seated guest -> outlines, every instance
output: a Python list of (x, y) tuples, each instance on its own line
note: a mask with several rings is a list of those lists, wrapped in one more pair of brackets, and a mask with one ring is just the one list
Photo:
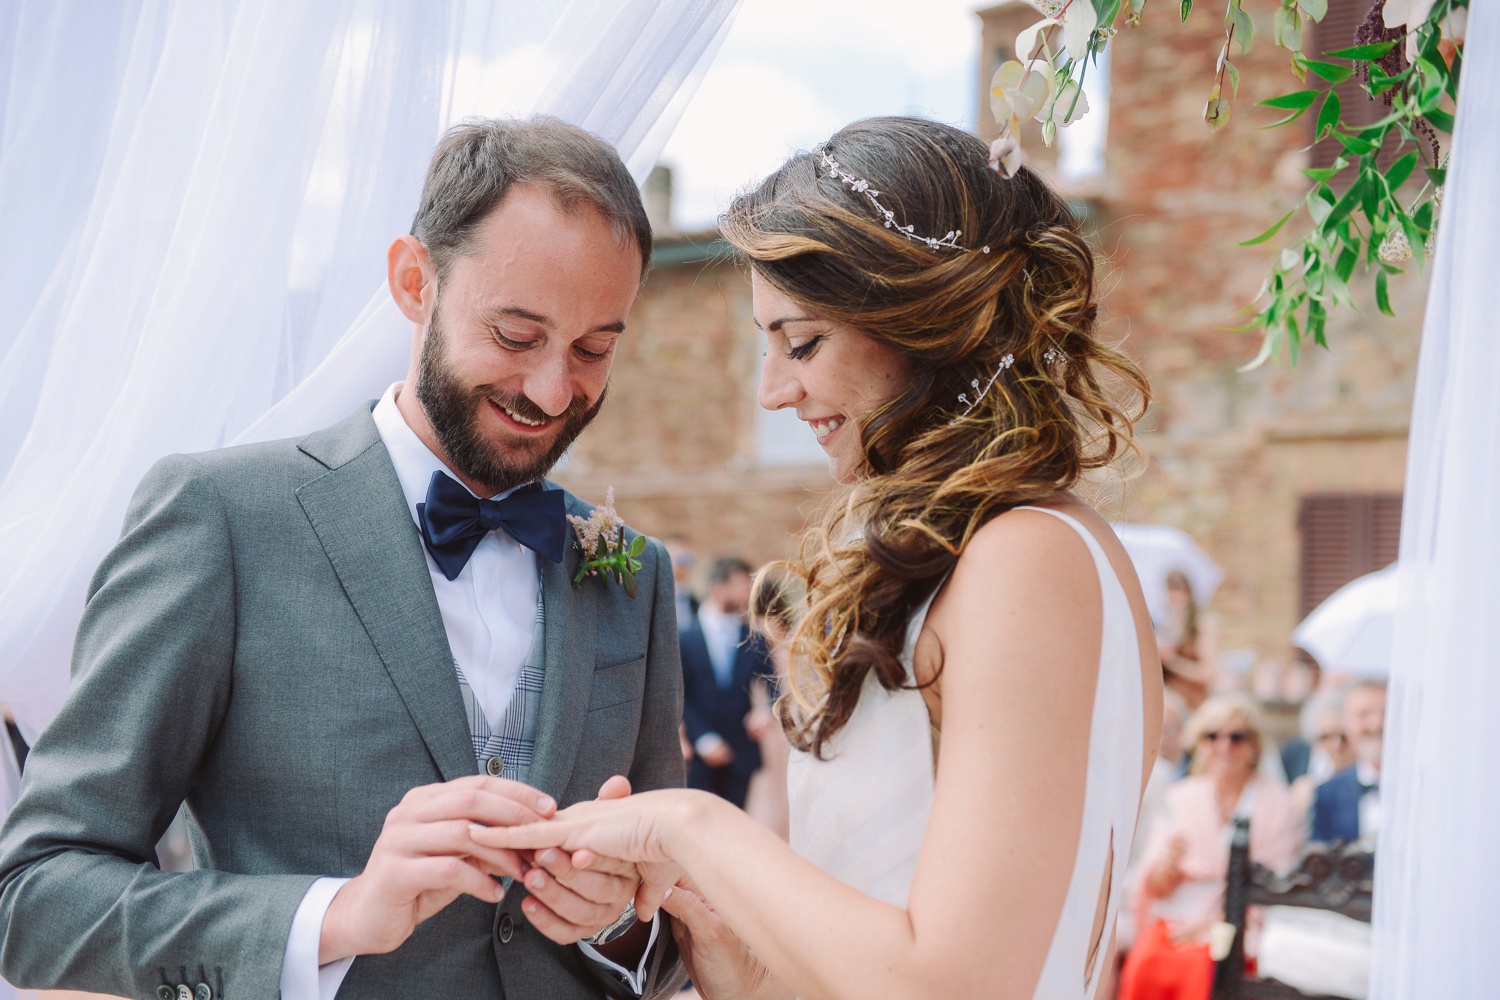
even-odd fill
[(1347, 687), (1340, 686), (1314, 692), (1303, 704), (1299, 717), (1299, 737), (1282, 746), (1281, 757), (1288, 782), (1294, 782), (1305, 775), (1309, 776), (1314, 788), (1354, 761), (1344, 730), (1343, 705)]
[[(1241, 815), (1250, 818), (1250, 859), (1277, 870), (1289, 869), (1298, 858), (1304, 839), (1304, 823), (1283, 783), (1257, 774), (1265, 743), (1259, 712), (1254, 702), (1240, 695), (1210, 697), (1187, 722), (1184, 741), (1192, 755), (1189, 775), (1167, 791), (1164, 809), (1149, 831), (1135, 886), (1136, 941), (1126, 958), (1120, 980), (1119, 1000), (1209, 1000), (1214, 971), (1208, 943), (1211, 927), (1224, 919), (1224, 895), (1232, 821)], [(1247, 956), (1255, 955), (1256, 928), (1253, 922), (1247, 930)]]
[(745, 620), (751, 591), (751, 566), (739, 558), (721, 557), (711, 563), (708, 576), (709, 593), (687, 628), (678, 632), (684, 680), (683, 720), (694, 755), (688, 766), (688, 786), (711, 792), (743, 808), (751, 778), (763, 761), (758, 742), (745, 723), (752, 710), (751, 687), (755, 678), (774, 678), (775, 672), (763, 637), (752, 636)]
[(1317, 788), (1313, 806), (1312, 839), (1332, 843), (1371, 839), (1378, 836), (1380, 820), (1380, 801), (1378, 786), (1383, 745), (1383, 727), (1386, 704), (1386, 687), (1383, 681), (1367, 680), (1359, 682), (1349, 689), (1344, 700), (1344, 728), (1355, 756), (1354, 763), (1340, 771)]
[(1354, 762), (1354, 755), (1344, 730), (1343, 708), (1347, 687), (1339, 687), (1314, 693), (1305, 703), (1300, 714), (1301, 738), (1285, 745), (1282, 751), (1282, 758), (1299, 811), (1310, 814), (1316, 788), (1335, 774)]
[(1188, 577), (1178, 569), (1167, 573), (1166, 585), (1170, 617), (1158, 636), (1158, 650), (1163, 665), (1165, 685), (1183, 698), (1191, 709), (1197, 709), (1214, 689), (1217, 676), (1217, 627), (1212, 616), (1200, 608)]

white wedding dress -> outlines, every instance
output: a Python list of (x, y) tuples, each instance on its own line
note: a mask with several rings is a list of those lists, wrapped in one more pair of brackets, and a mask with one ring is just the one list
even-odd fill
[[(830, 741), (821, 760), (807, 753), (793, 753), (788, 776), (792, 848), (844, 882), (878, 899), (904, 908), (933, 803), (935, 767), (930, 719), (921, 693), (913, 688), (887, 692), (871, 673), (849, 722)], [(1142, 679), (1136, 625), (1128, 599), (1102, 547), (1087, 529), (1069, 516), (1047, 508), (1024, 507), (1057, 516), (1078, 531), (1092, 555), (1102, 590), (1103, 624), (1100, 663), (1092, 720), (1081, 840), (1063, 908), (1034, 996), (1035, 1000), (1092, 1000), (1101, 979), (1119, 906), (1139, 808), (1144, 750)], [(932, 600), (931, 596), (912, 614), (901, 658), (911, 681), (913, 652)], [(1112, 871), (1103, 939), (1089, 961), (1100, 891), (1107, 869)]]

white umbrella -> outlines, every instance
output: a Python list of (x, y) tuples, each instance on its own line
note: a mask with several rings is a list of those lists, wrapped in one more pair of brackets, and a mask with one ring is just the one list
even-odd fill
[(1166, 583), (1168, 575), (1174, 570), (1182, 572), (1188, 579), (1197, 607), (1206, 605), (1222, 581), (1224, 572), (1191, 537), (1181, 529), (1167, 525), (1121, 523), (1113, 526), (1136, 569), (1152, 619), (1160, 627), (1169, 621), (1171, 616)]
[(1292, 635), (1294, 644), (1310, 653), (1325, 671), (1384, 677), (1390, 673), (1394, 621), (1399, 589), (1398, 564), (1394, 563), (1384, 569), (1356, 579), (1333, 593), (1298, 625)]

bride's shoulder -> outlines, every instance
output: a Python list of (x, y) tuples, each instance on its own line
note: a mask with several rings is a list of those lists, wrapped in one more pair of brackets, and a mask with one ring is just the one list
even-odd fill
[(1093, 557), (1075, 525), (1097, 537), (1101, 528), (1108, 534), (1108, 526), (1092, 509), (1076, 501), (1060, 501), (1041, 506), (1016, 507), (993, 518), (978, 529), (963, 550), (955, 567), (955, 584), (962, 583), (965, 578), (992, 583), (1017, 578), (1043, 584), (1047, 580), (1095, 576)]

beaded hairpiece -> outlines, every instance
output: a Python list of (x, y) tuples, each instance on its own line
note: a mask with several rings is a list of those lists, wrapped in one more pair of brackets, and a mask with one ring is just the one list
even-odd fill
[[(953, 249), (963, 252), (971, 252), (972, 248), (962, 246), (956, 241), (962, 234), (961, 230), (950, 231), (942, 238), (923, 236), (915, 233), (913, 224), (903, 226), (896, 223), (894, 212), (886, 207), (879, 199), (881, 192), (872, 188), (868, 180), (849, 173), (837, 160), (830, 156), (825, 145), (819, 148), (821, 163), (831, 177), (846, 185), (852, 192), (862, 195), (869, 201), (886, 228), (892, 229), (913, 242), (922, 243), (934, 250)], [(989, 253), (991, 248), (987, 245), (980, 248), (983, 253)]]
[(971, 401), (967, 393), (962, 393), (957, 397), (960, 402), (966, 404), (965, 409), (950, 421), (950, 426), (956, 424), (971, 413), (988, 393), (1003, 372), (1012, 366), (1015, 361), (1014, 354), (1007, 353), (1001, 360), (997, 368), (988, 381), (982, 388), (978, 379), (972, 380), (970, 384), (977, 394)]

